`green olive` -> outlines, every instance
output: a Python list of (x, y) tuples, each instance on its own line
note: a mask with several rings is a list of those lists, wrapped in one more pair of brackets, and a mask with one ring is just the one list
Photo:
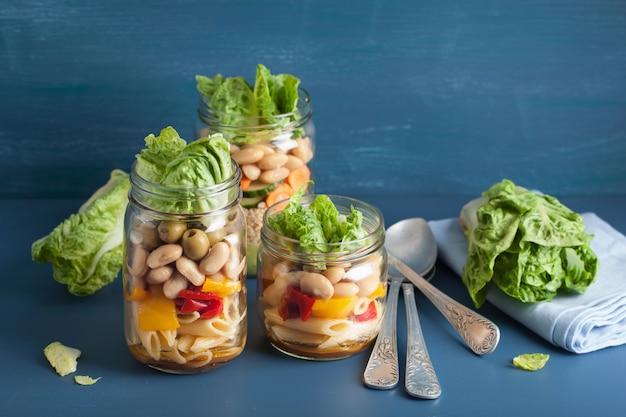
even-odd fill
[(174, 221), (161, 221), (158, 227), (159, 236), (162, 241), (168, 243), (176, 243), (180, 239), (187, 228), (185, 223)]
[(184, 254), (186, 257), (196, 261), (201, 259), (208, 253), (210, 246), (209, 238), (204, 231), (197, 229), (187, 229), (182, 236), (182, 245)]
[(215, 243), (219, 242), (223, 240), (227, 233), (225, 228), (222, 227), (217, 229), (207, 233), (207, 234), (209, 238), (210, 242)]

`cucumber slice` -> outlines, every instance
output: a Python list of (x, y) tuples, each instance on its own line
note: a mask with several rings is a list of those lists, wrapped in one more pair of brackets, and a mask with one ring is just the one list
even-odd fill
[(243, 197), (263, 197), (267, 195), (277, 187), (281, 183), (279, 182), (268, 184), (264, 183), (260, 181), (253, 181), (243, 192)]
[(241, 201), (241, 203), (242, 207), (247, 208), (255, 208), (260, 202), (264, 200), (265, 196), (247, 197), (244, 196)]

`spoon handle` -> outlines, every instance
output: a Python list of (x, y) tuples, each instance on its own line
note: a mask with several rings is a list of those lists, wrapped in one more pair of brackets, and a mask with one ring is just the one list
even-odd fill
[(399, 371), (397, 345), (396, 322), (398, 295), (402, 281), (402, 277), (390, 277), (391, 281), (387, 297), (387, 305), (383, 317), (380, 330), (364, 372), (364, 384), (368, 387), (376, 389), (389, 389), (393, 388), (398, 384), (399, 378)]
[(500, 332), (497, 325), (471, 309), (456, 301), (439, 290), (423, 278), (400, 260), (388, 252), (388, 259), (389, 263), (404, 275), (408, 279), (430, 300), (452, 325), (474, 353), (481, 355), (490, 353), (496, 348), (500, 338)]
[(421, 328), (414, 295), (413, 284), (406, 283), (402, 285), (407, 318), (407, 343), (405, 388), (408, 393), (413, 396), (424, 399), (434, 399), (439, 397), (442, 391), (432, 363), (429, 356)]

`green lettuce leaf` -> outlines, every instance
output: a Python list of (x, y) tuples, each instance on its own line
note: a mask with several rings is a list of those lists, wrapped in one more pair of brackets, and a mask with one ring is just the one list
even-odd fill
[[(146, 148), (137, 155), (135, 168), (138, 175), (154, 184), (169, 187), (173, 198), (151, 197), (146, 196), (146, 202), (151, 208), (171, 213), (205, 213), (218, 206), (223, 205), (227, 195), (203, 197), (204, 188), (222, 183), (233, 175), (228, 143), (221, 134), (215, 134), (209, 137), (201, 138), (187, 144), (172, 127), (166, 127), (161, 131), (159, 136), (150, 135), (145, 138)], [(161, 157), (156, 164), (154, 155), (160, 153), (167, 157)]]
[[(202, 75), (196, 75), (197, 90), (209, 100), (209, 107), (215, 112), (223, 126), (238, 127), (265, 125), (276, 125), (275, 129), (279, 132), (281, 128), (301, 117), (297, 110), (299, 79), (289, 74), (271, 74), (270, 70), (262, 64), (257, 64), (254, 85), (252, 86), (241, 76), (224, 78), (220, 73), (212, 78)], [(236, 144), (253, 143), (257, 141), (268, 140), (267, 135), (248, 135), (244, 132), (229, 128), (222, 131), (227, 140)], [(299, 136), (303, 134), (301, 130), (295, 130), (294, 135)]]
[(196, 75), (197, 88), (199, 92), (205, 96), (210, 99), (217, 89), (224, 81), (224, 77), (220, 74), (217, 74), (212, 78), (202, 75)]
[(495, 284), (508, 295), (526, 303), (549, 301), (560, 291), (583, 293), (594, 280), (598, 269), (598, 258), (589, 245), (593, 236), (586, 233), (583, 218), (559, 202), (555, 197), (537, 194), (520, 187), (508, 180), (504, 180), (485, 191), (479, 204), (468, 204), (476, 213), (465, 214), (465, 220), (469, 219), (466, 232), (469, 244), (467, 260), (463, 268), (462, 278), (476, 306), (481, 306), (485, 300), (491, 284)]
[(53, 278), (60, 283), (66, 284), (69, 292), (80, 296), (91, 295), (115, 279), (121, 270), (123, 259), (122, 248), (124, 216), (128, 200), (128, 193), (130, 185), (128, 174), (120, 170), (113, 170), (107, 183), (93, 194), (77, 213), (71, 215), (48, 234), (32, 244), (31, 255), (33, 260), (40, 263), (50, 262), (53, 267)]
[(139, 162), (136, 167), (138, 175), (146, 180), (157, 184), (163, 176), (167, 166), (185, 147), (186, 143), (172, 127), (166, 127), (160, 133), (158, 137), (153, 134), (149, 134), (145, 139), (145, 146), (136, 157)]
[(327, 253), (348, 250), (353, 250), (364, 244), (355, 240), (360, 239), (367, 234), (362, 225), (362, 213), (351, 206), (351, 213), (347, 216), (340, 214), (331, 199), (325, 195), (318, 195), (308, 207), (299, 203), (304, 192), (304, 188), (300, 188), (291, 198), (285, 209), (268, 218), (268, 224), (275, 231), (286, 237), (299, 241), (300, 247), (305, 253)]

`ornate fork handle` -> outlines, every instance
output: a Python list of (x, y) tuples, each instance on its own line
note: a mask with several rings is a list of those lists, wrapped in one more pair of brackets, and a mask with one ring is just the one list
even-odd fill
[(414, 295), (413, 284), (407, 283), (402, 285), (407, 318), (407, 343), (405, 389), (411, 395), (419, 398), (428, 399), (435, 399), (440, 396), (442, 390), (427, 350), (420, 323)]
[(395, 387), (399, 381), (399, 371), (397, 347), (396, 320), (398, 296), (399, 290), (403, 279), (399, 277), (391, 277), (391, 281), (387, 297), (387, 305), (383, 317), (379, 333), (364, 372), (364, 382), (366, 386), (376, 389), (390, 389)]
[(452, 325), (474, 353), (481, 355), (490, 353), (497, 347), (500, 337), (500, 332), (498, 327), (491, 321), (443, 293), (390, 253), (388, 253), (388, 262), (399, 271), (407, 278), (433, 303)]

